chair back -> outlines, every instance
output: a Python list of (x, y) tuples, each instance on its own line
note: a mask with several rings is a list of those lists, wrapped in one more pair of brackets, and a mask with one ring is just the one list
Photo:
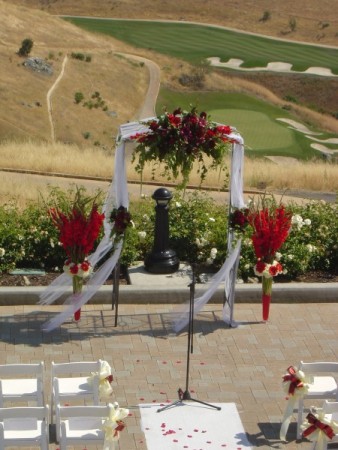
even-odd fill
[(0, 408), (0, 422), (4, 422), (6, 419), (25, 418), (31, 418), (39, 420), (44, 420), (48, 425), (49, 409), (49, 404), (41, 407), (37, 406), (38, 407), (12, 407)]
[(42, 360), (40, 363), (32, 364), (12, 364), (0, 365), (0, 378), (21, 378), (36, 377), (42, 379), (44, 371), (44, 363)]
[(107, 405), (98, 406), (94, 405), (89, 405), (67, 406), (62, 406), (58, 405), (57, 408), (59, 411), (59, 415), (60, 419), (75, 417), (77, 418), (84, 417), (96, 417), (105, 418), (109, 416), (110, 411), (110, 407)]
[(56, 363), (52, 361), (51, 366), (51, 371), (52, 381), (56, 377), (64, 377), (77, 376), (81, 374), (88, 376), (90, 376), (91, 372), (99, 372), (101, 365), (101, 360), (96, 361), (90, 361), (62, 363)]
[(338, 402), (334, 402), (326, 400), (325, 400), (322, 407), (324, 414), (329, 414), (338, 413)]
[(301, 370), (307, 375), (314, 375), (326, 373), (337, 373), (338, 375), (338, 362), (312, 362), (306, 363), (302, 361), (300, 361), (299, 368)]

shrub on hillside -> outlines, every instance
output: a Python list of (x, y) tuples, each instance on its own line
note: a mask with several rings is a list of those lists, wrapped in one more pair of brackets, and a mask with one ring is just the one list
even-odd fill
[(27, 38), (22, 41), (20, 49), (18, 51), (18, 55), (23, 57), (27, 57), (30, 53), (33, 47), (33, 43), (32, 39)]

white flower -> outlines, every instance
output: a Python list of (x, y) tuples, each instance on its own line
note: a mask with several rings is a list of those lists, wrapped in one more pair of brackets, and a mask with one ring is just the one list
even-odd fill
[(138, 234), (140, 240), (143, 241), (145, 240), (147, 233), (144, 231), (139, 231)]
[(217, 250), (216, 248), (212, 248), (210, 252), (210, 257), (213, 259), (215, 259), (217, 254)]
[(146, 214), (143, 215), (143, 220), (147, 222), (150, 220), (149, 216)]
[(311, 224), (311, 220), (310, 219), (306, 219), (305, 218), (304, 223), (306, 226), (310, 226)]
[(316, 247), (310, 244), (307, 244), (306, 247), (310, 253), (312, 253), (316, 251)]
[(213, 262), (213, 258), (207, 258), (206, 263), (207, 265), (211, 265)]
[(282, 256), (282, 254), (278, 252), (276, 252), (275, 256), (277, 261), (280, 261)]
[(54, 242), (51, 238), (50, 240), (50, 244), (51, 248), (54, 248), (55, 246)]
[(209, 217), (209, 221), (211, 222), (215, 222), (215, 219), (213, 217)]
[(176, 202), (175, 205), (178, 209), (179, 208), (181, 207), (181, 203), (180, 202)]
[(294, 225), (300, 230), (304, 224), (304, 222), (301, 216), (297, 214), (293, 216), (292, 217), (291, 221), (292, 225)]
[(0, 257), (3, 257), (5, 254), (5, 249), (4, 248), (0, 248)]
[(21, 235), (18, 235), (18, 240), (21, 241), (25, 238)]
[(287, 254), (287, 258), (290, 260), (293, 260), (294, 259), (294, 255), (290, 254), (288, 256)]

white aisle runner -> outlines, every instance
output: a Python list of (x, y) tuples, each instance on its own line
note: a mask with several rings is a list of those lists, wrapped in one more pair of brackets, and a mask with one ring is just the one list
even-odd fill
[(213, 403), (213, 405), (220, 406), (220, 411), (210, 407), (194, 402), (187, 401), (171, 407), (161, 412), (156, 411), (166, 405), (142, 404), (139, 405), (141, 414), (141, 426), (146, 438), (147, 450), (176, 450), (180, 449), (195, 450), (230, 450), (250, 449), (251, 445), (248, 441), (239, 415), (235, 403)]

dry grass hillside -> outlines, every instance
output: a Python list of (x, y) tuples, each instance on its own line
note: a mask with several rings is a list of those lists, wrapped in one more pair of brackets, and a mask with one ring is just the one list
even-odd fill
[[(128, 57), (121, 57), (116, 53), (123, 52), (140, 55), (155, 61), (161, 69), (161, 82), (174, 89), (184, 89), (178, 82), (179, 76), (192, 70), (187, 64), (146, 50), (134, 49), (109, 37), (90, 34), (51, 14), (74, 14), (125, 17), (184, 19), (215, 23), (273, 35), (273, 31), (281, 30), (283, 19), (286, 24), (291, 9), (294, 15), (306, 13), (307, 19), (301, 28), (305, 34), (301, 36), (297, 30), (284, 36), (294, 39), (315, 40), (313, 31), (320, 21), (324, 22), (330, 16), (329, 1), (325, 0), (319, 5), (311, 0), (295, 2), (294, 8), (290, 8), (291, 2), (259, 1), (228, 2), (225, 9), (222, 0), (211, 0), (204, 2), (188, 0), (175, 8), (175, 2), (145, 0), (141, 3), (131, 0), (121, 2), (104, 0), (75, 2), (68, 0), (0, 0), (0, 137), (2, 141), (8, 139), (52, 141), (53, 134), (56, 142), (73, 143), (83, 147), (110, 149), (113, 145), (113, 138), (120, 124), (137, 118), (148, 87), (148, 69)], [(206, 76), (205, 89), (250, 93), (278, 105), (285, 104), (284, 95), (297, 96), (298, 104), (289, 104), (299, 118), (333, 132), (338, 133), (338, 121), (330, 115), (336, 112), (337, 104), (338, 80), (321, 77), (308, 77), (306, 81), (277, 74), (262, 74), (258, 75), (230, 74), (216, 70)], [(16, 54), (23, 39), (30, 37), (34, 43), (31, 55), (43, 58), (53, 67), (53, 75), (49, 76), (34, 72), (22, 66), (23, 60)], [(86, 101), (95, 102), (91, 97), (96, 92), (105, 103), (107, 111), (97, 108), (90, 109), (74, 102), (75, 92), (82, 92)], [(50, 95), (52, 123), (48, 114), (47, 95), (60, 75), (66, 55), (68, 55), (62, 78)], [(92, 62), (85, 62), (70, 57), (74, 51), (90, 56)], [(258, 20), (265, 11), (270, 11), (271, 18), (263, 23)], [(323, 30), (334, 39), (331, 32), (337, 24), (332, 22)], [(240, 3), (242, 12), (237, 11)], [(280, 25), (275, 25), (278, 18)]]
[[(260, 33), (276, 37), (288, 38), (294, 40), (302, 40), (324, 44), (338, 45), (338, 15), (333, 13), (334, 6), (332, 0), (241, 0), (186, 0), (182, 1), (178, 0), (83, 0), (79, 1), (69, 0), (8, 0), (9, 2), (41, 9), (56, 14), (80, 15), (123, 18), (162, 19), (181, 20), (211, 23), (252, 32)], [(269, 20), (262, 20), (264, 13), (269, 13)], [(291, 32), (290, 21), (294, 21), (295, 29)]]
[[(64, 21), (45, 12), (11, 4), (0, 1), (0, 59), (1, 63), (0, 82), (1, 99), (0, 118), (0, 135), (2, 140), (14, 138), (24, 140), (31, 138), (46, 140), (51, 140), (51, 128), (47, 107), (47, 94), (60, 75), (64, 58), (68, 55), (63, 77), (50, 96), (56, 140), (63, 142), (73, 142), (81, 145), (90, 143), (106, 147), (112, 147), (112, 137), (116, 132), (118, 125), (132, 119), (136, 119), (148, 87), (148, 72), (146, 68), (127, 58), (118, 57), (115, 52), (123, 50), (123, 46), (112, 39), (91, 35)], [(24, 58), (18, 56), (17, 52), (23, 39), (28, 37), (33, 40), (34, 44), (31, 55), (45, 59), (53, 67), (53, 75), (48, 75), (34, 71), (23, 66)], [(108, 108), (106, 112), (101, 108), (90, 109), (74, 103), (75, 92), (82, 92), (86, 100), (90, 100), (93, 93), (98, 92)], [(80, 52), (91, 57), (91, 62), (81, 61), (70, 57), (72, 52)]]

